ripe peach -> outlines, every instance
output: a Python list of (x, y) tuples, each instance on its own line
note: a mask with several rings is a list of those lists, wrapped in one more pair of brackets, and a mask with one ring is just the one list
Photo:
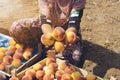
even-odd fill
[(86, 76), (86, 80), (96, 80), (96, 76), (92, 74), (87, 74)]
[(41, 43), (44, 45), (49, 47), (49, 46), (53, 45), (55, 40), (53, 39), (55, 38), (53, 38), (51, 33), (46, 33), (47, 34), (43, 34), (41, 37)]
[(66, 66), (67, 68), (67, 63), (65, 62), (61, 62), (58, 67), (59, 67), (60, 70), (65, 70)]
[(5, 63), (1, 63), (0, 66), (0, 70), (5, 70), (6, 63), (5, 65)]
[(13, 56), (14, 52), (10, 50), (7, 50), (5, 54), (6, 55)]
[(16, 47), (12, 45), (8, 47), (8, 50), (10, 50), (14, 52), (16, 51)]
[(19, 59), (13, 59), (12, 64), (12, 66), (16, 68), (22, 65), (22, 61)]
[(43, 80), (54, 80), (54, 75), (52, 74), (45, 74), (43, 78)]
[(71, 74), (75, 71), (75, 68), (72, 66), (68, 66), (65, 68), (65, 72)]
[(62, 75), (61, 80), (72, 80), (72, 78), (70, 74), (66, 73)]
[(28, 51), (24, 51), (23, 56), (23, 57), (25, 60), (29, 60), (32, 56), (32, 52)]
[(53, 68), (51, 68), (47, 67), (45, 70), (45, 74), (54, 74), (55, 72)]
[(36, 78), (38, 79), (42, 79), (45, 74), (46, 73), (42, 70), (38, 70), (36, 73)]
[(65, 38), (67, 42), (72, 44), (76, 42), (77, 38), (76, 34), (74, 32), (70, 31), (68, 32), (66, 32), (66, 38)]
[(6, 53), (5, 52), (7, 51), (5, 47), (0, 47), (0, 52)]
[(71, 74), (71, 75), (73, 79), (74, 80), (79, 80), (81, 76), (80, 72), (76, 71)]
[(19, 80), (19, 78), (18, 78), (14, 76), (13, 76), (8, 80)]
[(49, 64), (48, 67), (49, 68), (54, 70), (55, 72), (58, 68), (58, 64), (54, 62), (53, 62)]
[(7, 55), (3, 57), (3, 62), (7, 64), (10, 64), (12, 62), (13, 58), (11, 56)]
[(16, 53), (13, 55), (13, 59), (18, 59), (22, 60), (23, 57), (22, 54)]
[(62, 41), (65, 37), (65, 30), (61, 27), (57, 27), (53, 30), (52, 34), (53, 38), (58, 41)]
[(63, 70), (58, 70), (57, 72), (56, 70), (55, 76), (57, 80), (61, 80), (62, 75), (65, 73)]
[(9, 42), (9, 46), (13, 45), (14, 47), (16, 45), (16, 41), (13, 39), (12, 38)]
[(2, 60), (5, 55), (4, 52), (0, 52), (0, 60)]
[(39, 63), (38, 63), (34, 65), (33, 64), (33, 69), (37, 71), (38, 70), (42, 70), (43, 69), (43, 65)]
[(21, 48), (17, 48), (15, 52), (15, 53), (19, 54), (23, 54), (23, 49)]
[(31, 76), (30, 75), (27, 75), (23, 76), (21, 80), (33, 80)]
[(57, 61), (53, 58), (47, 58), (46, 61), (46, 65), (47, 67), (50, 63), (55, 62)]
[(30, 75), (33, 79), (35, 77), (36, 73), (37, 72), (33, 69), (28, 69), (25, 73), (25, 75)]
[(24, 48), (24, 44), (18, 44), (18, 42), (15, 46), (17, 49), (22, 48), (23, 49)]
[(54, 45), (55, 51), (58, 52), (63, 52), (65, 48), (64, 43), (56, 41)]

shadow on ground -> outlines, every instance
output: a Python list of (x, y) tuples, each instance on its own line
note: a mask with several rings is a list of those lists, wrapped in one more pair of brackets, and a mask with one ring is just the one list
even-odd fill
[[(120, 69), (120, 56), (117, 52), (116, 54), (115, 52), (100, 46), (100, 45), (95, 44), (88, 41), (83, 41), (84, 48), (85, 52), (85, 62), (87, 60), (91, 61), (96, 64), (97, 64), (93, 69), (92, 73), (101, 77), (104, 77), (109, 69), (113, 68), (118, 69)], [(85, 65), (89, 67), (89, 66), (93, 64), (87, 64), (89, 65)], [(83, 66), (85, 64), (84, 62)]]

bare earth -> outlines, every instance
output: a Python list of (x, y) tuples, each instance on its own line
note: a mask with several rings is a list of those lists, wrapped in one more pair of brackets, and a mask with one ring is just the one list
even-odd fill
[[(117, 79), (120, 79), (120, 0), (87, 0), (86, 5), (84, 12), (83, 19), (82, 17), (81, 27), (83, 39), (83, 43), (85, 48), (86, 53), (85, 56), (85, 61), (83, 65), (83, 69), (87, 70), (89, 72), (101, 77), (105, 77), (109, 78), (112, 76), (117, 77)], [(9, 32), (8, 32), (10, 25), (11, 27), (12, 22), (18, 19), (26, 18), (31, 17), (37, 16), (39, 11), (38, 10), (37, 0), (0, 0), (0, 33), (3, 33), (9, 35)]]

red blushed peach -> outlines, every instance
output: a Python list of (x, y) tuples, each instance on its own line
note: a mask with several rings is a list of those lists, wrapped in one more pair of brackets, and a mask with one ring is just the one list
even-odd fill
[(61, 80), (62, 75), (66, 73), (62, 70), (58, 70), (57, 72), (56, 70), (55, 76), (57, 80)]
[(23, 56), (23, 57), (25, 60), (29, 60), (32, 56), (32, 52), (30, 51), (24, 51)]
[(23, 54), (24, 50), (23, 52), (23, 48), (20, 48), (16, 49), (15, 53), (19, 54)]
[(76, 71), (74, 71), (71, 75), (73, 79), (74, 80), (79, 80), (81, 76), (80, 72)]
[(70, 74), (66, 73), (62, 75), (61, 80), (72, 80), (72, 78)]
[(14, 52), (10, 50), (7, 50), (5, 54), (6, 55), (13, 56)]
[(65, 62), (61, 62), (58, 67), (59, 67), (60, 70), (65, 70), (66, 66), (67, 68), (67, 63)]
[(13, 58), (11, 56), (7, 55), (3, 57), (3, 62), (7, 64), (10, 64), (12, 62)]
[(16, 53), (13, 55), (13, 59), (18, 59), (22, 60), (23, 57), (22, 54)]
[(47, 58), (46, 61), (46, 65), (47, 67), (50, 63), (55, 62), (56, 62), (55, 58)]
[(52, 74), (45, 74), (43, 78), (43, 80), (54, 80), (54, 75)]
[(41, 37), (41, 43), (47, 47), (48, 45), (48, 47), (54, 44), (54, 40), (55, 42), (54, 38), (53, 38), (51, 33), (45, 33), (47, 34), (43, 34)]
[(57, 27), (53, 30), (52, 34), (53, 38), (58, 41), (60, 41), (64, 40), (65, 36), (65, 30), (61, 27)]
[(75, 70), (76, 69), (72, 66), (67, 66), (65, 69), (65, 73), (67, 73), (72, 74)]
[(21, 80), (33, 80), (31, 76), (30, 75), (27, 75), (23, 76)]
[(76, 42), (77, 38), (76, 34), (74, 32), (70, 31), (69, 31), (67, 32), (66, 33), (66, 38), (65, 39), (67, 42), (72, 44)]
[(0, 66), (0, 70), (5, 70), (6, 63), (5, 65), (5, 63), (1, 63)]
[(56, 41), (54, 45), (54, 47), (55, 51), (59, 53), (59, 52), (63, 52), (65, 49), (64, 43), (62, 42), (60, 42)]
[(33, 69), (28, 69), (25, 73), (25, 75), (30, 75), (33, 79), (35, 77), (36, 73), (37, 72)]
[(37, 71), (38, 70), (42, 70), (43, 69), (43, 65), (39, 63), (38, 63), (34, 65), (33, 64), (33, 69)]
[(13, 76), (8, 80), (19, 80), (19, 78), (18, 78), (14, 76)]
[(55, 72), (58, 68), (58, 64), (54, 62), (53, 62), (49, 64), (48, 67), (49, 68), (54, 70)]
[(43, 79), (43, 78), (45, 74), (46, 73), (42, 70), (38, 70), (36, 73), (36, 78), (39, 79)]
[(12, 64), (12, 66), (16, 68), (22, 65), (22, 61), (19, 59), (13, 59)]

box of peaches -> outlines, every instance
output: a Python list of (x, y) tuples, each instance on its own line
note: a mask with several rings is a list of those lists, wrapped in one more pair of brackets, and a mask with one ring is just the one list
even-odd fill
[(23, 70), (27, 67), (33, 64), (34, 62), (35, 64), (36, 59), (34, 59), (35, 56), (39, 56), (41, 55), (37, 53), (39, 53), (37, 48), (35, 48), (28, 46), (24, 46), (23, 44), (19, 44), (17, 43), (10, 37), (0, 33), (0, 45), (1, 43), (0, 48), (0, 72), (9, 76), (11, 76), (11, 71), (14, 69), (16, 69), (16, 72), (19, 72)]
[[(33, 65), (29, 67), (17, 74), (16, 73), (12, 75), (10, 79), (8, 80), (102, 80), (102, 79), (92, 74), (89, 74), (84, 70), (68, 63), (66, 61), (59, 59), (54, 56), (54, 54), (55, 53), (50, 53), (51, 54), (47, 56), (46, 58), (40, 61), (39, 61)], [(53, 55), (51, 55), (52, 54), (53, 54)]]

